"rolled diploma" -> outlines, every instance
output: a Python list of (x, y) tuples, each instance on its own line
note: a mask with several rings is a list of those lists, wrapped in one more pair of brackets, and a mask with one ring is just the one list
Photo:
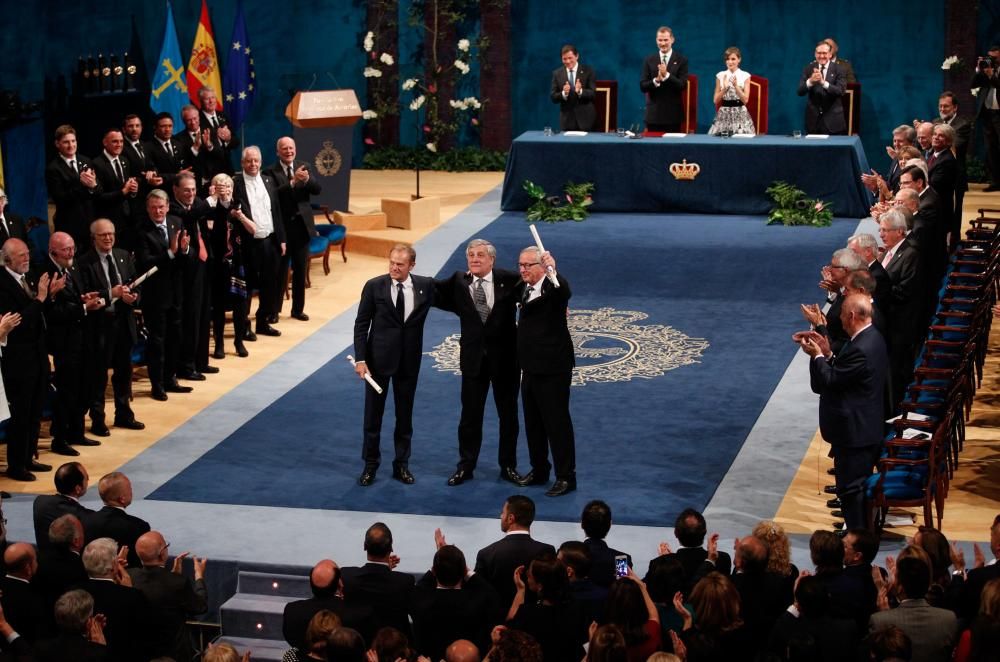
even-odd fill
[[(364, 373), (364, 378), (369, 385), (379, 394), (383, 393), (382, 389), (375, 380), (374, 380), (369, 372)], [(349, 355), (346, 357), (353, 367), (356, 367), (356, 361), (352, 355)]]
[(158, 271), (158, 266), (152, 266), (149, 270), (135, 279), (129, 286), (130, 289), (136, 287), (140, 285), (146, 280), (153, 275)]
[[(534, 239), (536, 246), (541, 254), (545, 252), (542, 242), (534, 224), (530, 224), (529, 228)], [(551, 267), (547, 267), (546, 274), (551, 283), (557, 288), (560, 287), (555, 269)]]

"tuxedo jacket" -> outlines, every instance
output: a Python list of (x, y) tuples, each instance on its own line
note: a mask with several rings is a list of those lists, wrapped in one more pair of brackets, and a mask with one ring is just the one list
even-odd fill
[(5, 211), (3, 215), (6, 223), (0, 223), (0, 246), (10, 238), (18, 238), (25, 242), (29, 247), (29, 251), (32, 250), (32, 244), (28, 238), (26, 224), (21, 216)]
[[(278, 243), (286, 243), (286, 239), (280, 203), (278, 197), (278, 187), (271, 175), (262, 170), (260, 175), (270, 199), (271, 212), (274, 229), (272, 240)], [(240, 203), (244, 214), (252, 220), (261, 216), (264, 212), (259, 210), (256, 212), (251, 207), (246, 186), (246, 182), (242, 173), (234, 175), (234, 186), (233, 201)]]
[(529, 534), (519, 533), (511, 533), (478, 551), (475, 567), (475, 573), (482, 576), (494, 589), (504, 610), (508, 609), (516, 592), (513, 577), (514, 570), (522, 565), (527, 567), (533, 559), (541, 554), (555, 554), (555, 549), (552, 545), (534, 540)]
[(415, 582), (412, 575), (391, 570), (387, 565), (378, 563), (367, 563), (363, 566), (342, 568), (345, 601), (349, 606), (370, 607), (373, 611), (377, 629), (388, 626), (394, 627), (409, 636), (410, 632), (409, 619), (409, 607)]
[(473, 642), (481, 650), (489, 650), (491, 630), (498, 622), (499, 601), (492, 586), (476, 573), (470, 576), (459, 589), (438, 589), (434, 573), (428, 572), (418, 581), (414, 591), (410, 611), (412, 615), (415, 647), (418, 654), (434, 660), (442, 660), (448, 645), (459, 639), (465, 639)]
[(559, 67), (553, 71), (550, 96), (552, 102), (560, 105), (560, 131), (575, 130), (590, 131), (594, 130), (597, 116), (594, 101), (596, 93), (595, 86), (595, 75), (591, 66), (577, 63), (575, 77), (582, 85), (581, 93), (577, 94), (574, 83), (567, 97), (563, 97), (563, 88), (569, 81), (566, 67)]
[(196, 233), (200, 237), (206, 251), (208, 259), (212, 258), (214, 253), (211, 232), (208, 226), (208, 221), (213, 218), (213, 208), (202, 198), (196, 196), (190, 209), (186, 209), (172, 196), (169, 205), (169, 214), (179, 219), (188, 235), (191, 239), (188, 264), (198, 259), (198, 250), (195, 240)]
[(43, 633), (42, 626), (46, 619), (43, 595), (36, 584), (5, 576), (0, 579), (0, 604), (6, 619), (14, 629), (29, 642), (34, 643)]
[(140, 567), (141, 563), (135, 550), (135, 543), (140, 536), (150, 531), (150, 525), (144, 520), (128, 513), (120, 508), (105, 505), (100, 510), (86, 514), (83, 521), (86, 541), (88, 543), (98, 538), (107, 537), (114, 539), (121, 546), (128, 546), (128, 566), (133, 567)]
[[(239, 149), (240, 145), (239, 134), (232, 126), (229, 118), (223, 111), (217, 110), (215, 115), (218, 120), (218, 127), (212, 124), (204, 113), (199, 110), (200, 120), (200, 127), (210, 129), (212, 138), (224, 149), (225, 157), (225, 161), (228, 168), (226, 171), (228, 175), (233, 173), (229, 157), (230, 154)], [(231, 134), (231, 138), (229, 142), (225, 143), (218, 139), (218, 128), (223, 126), (229, 127)]]
[[(9, 332), (6, 345), (0, 355), (3, 377), (8, 397), (17, 389), (16, 384), (21, 384), (20, 375), (29, 370), (35, 371), (43, 362), (47, 370), (48, 362), (45, 340), (44, 304), (26, 293), (17, 280), (13, 278), (5, 268), (0, 267), (0, 314), (14, 312), (21, 314), (21, 322)], [(29, 271), (28, 280), (33, 290), (38, 285)]]
[(950, 121), (946, 122), (939, 117), (937, 117), (931, 122), (936, 125), (944, 123), (948, 124), (954, 129), (956, 134), (953, 146), (955, 154), (964, 170), (969, 142), (972, 134), (973, 122), (969, 119), (956, 114)]
[(354, 327), (354, 354), (357, 361), (366, 361), (369, 371), (374, 374), (414, 376), (418, 374), (422, 352), (424, 323), (434, 297), (433, 279), (427, 277), (410, 274), (413, 287), (413, 310), (404, 322), (399, 319), (395, 306), (396, 292), (391, 277), (387, 274), (370, 279), (363, 288)]
[[(82, 255), (76, 263), (85, 283), (85, 292), (97, 291), (107, 304), (112, 303), (111, 284), (100, 261), (102, 258), (95, 249)], [(122, 283), (130, 283), (137, 275), (134, 259), (131, 254), (123, 249), (113, 247), (111, 255)], [(137, 327), (134, 312), (134, 304), (128, 304), (120, 299), (114, 302), (114, 314), (116, 322), (127, 326), (133, 344), (138, 341)], [(106, 315), (105, 309), (101, 309), (88, 316), (92, 333), (96, 331), (94, 327), (101, 327), (97, 323), (102, 315)]]
[[(132, 214), (132, 208), (137, 205), (144, 209), (144, 200), (138, 197), (138, 193), (125, 195), (122, 191), (125, 182), (131, 177), (144, 181), (140, 171), (134, 169), (123, 151), (118, 160), (121, 166), (124, 179), (119, 179), (112, 162), (103, 152), (93, 160), (93, 165), (101, 190), (95, 197), (94, 205), (95, 213), (95, 218), (106, 218), (112, 221), (119, 233), (128, 226), (128, 220)], [(83, 253), (83, 247), (77, 247), (79, 251)]]
[[(886, 270), (882, 265), (880, 261), (876, 259), (868, 266), (869, 274), (875, 279), (876, 285), (875, 291), (872, 295), (874, 299), (876, 308), (880, 311), (888, 329), (890, 311), (891, 289), (892, 285), (891, 280)], [(888, 335), (884, 334), (887, 339)]]
[(875, 326), (869, 326), (843, 347), (840, 353), (829, 360), (823, 357), (810, 359), (810, 378), (812, 391), (820, 395), (819, 416), (823, 439), (835, 447), (857, 448), (881, 444), (883, 435), (884, 388), (888, 367), (888, 357), (885, 342)]
[(915, 662), (923, 662), (946, 661), (951, 659), (952, 650), (958, 639), (957, 619), (953, 611), (932, 607), (923, 598), (903, 601), (897, 608), (874, 613), (870, 619), (870, 630), (874, 631), (892, 625), (899, 627), (910, 638), (913, 653), (911, 660)]
[(798, 87), (798, 96), (808, 96), (805, 111), (805, 126), (807, 133), (822, 134), (845, 134), (847, 129), (841, 98), (845, 91), (847, 82), (843, 69), (839, 64), (832, 62), (828, 64), (825, 80), (830, 84), (827, 88), (821, 84), (807, 85), (807, 81), (819, 64), (815, 60), (804, 67)]
[(217, 174), (230, 171), (226, 150), (214, 138), (211, 151), (203, 143), (199, 148), (196, 155), (194, 151), (192, 135), (187, 130), (174, 134), (174, 139), (181, 147), (184, 153), (183, 159), (186, 164), (191, 167), (196, 177), (196, 181), (199, 191), (203, 191), (213, 177)]
[(143, 173), (147, 171), (151, 168), (148, 157), (148, 143), (143, 141), (139, 141), (139, 147), (142, 151), (141, 155), (131, 142), (126, 138), (121, 156), (125, 158), (129, 165), (129, 169), (133, 176), (139, 177), (141, 185), (145, 181)]
[(132, 586), (144, 595), (151, 608), (150, 655), (172, 657), (178, 662), (188, 662), (191, 658), (190, 634), (185, 622), (207, 610), (207, 594), (204, 580), (192, 580), (182, 574), (176, 574), (164, 567), (142, 567), (129, 569)]
[(51, 523), (60, 517), (67, 514), (74, 515), (82, 522), (87, 515), (94, 512), (90, 509), (84, 506), (74, 499), (61, 494), (53, 495), (38, 495), (33, 502), (33, 520), (37, 548), (42, 549), (50, 546), (48, 535), (48, 530)]
[[(45, 301), (44, 312), (46, 323), (46, 346), (49, 353), (56, 356), (70, 352), (81, 352), (83, 347), (84, 327), (87, 315), (81, 296), (87, 291), (78, 266), (74, 263), (65, 271), (65, 285), (54, 297), (50, 295)], [(48, 275), (51, 282), (62, 270), (49, 256), (46, 261), (32, 268), (33, 278), (36, 282), (43, 273)]]
[(320, 610), (331, 610), (339, 616), (343, 626), (357, 630), (366, 642), (370, 642), (376, 633), (375, 617), (373, 607), (366, 605), (348, 604), (342, 597), (332, 596), (316, 597), (288, 602), (284, 607), (282, 627), (282, 633), (287, 643), (294, 648), (305, 649), (305, 635), (309, 622)]
[(484, 357), (488, 362), (492, 375), (508, 371), (517, 374), (517, 328), (516, 319), (521, 280), (518, 274), (510, 271), (494, 269), (492, 273), (494, 302), (485, 323), (481, 319), (475, 305), (470, 288), (476, 279), (467, 272), (455, 272), (450, 278), (434, 281), (434, 306), (456, 314), (459, 318), (461, 328), (460, 347), (460, 368), (463, 376), (478, 376)]
[(960, 187), (960, 176), (962, 168), (959, 161), (949, 148), (933, 158), (928, 171), (928, 185), (939, 195), (941, 211), (947, 219), (951, 218), (954, 211), (954, 194)]
[(45, 604), (46, 612), (45, 622), (49, 631), (54, 632), (55, 623), (52, 608), (59, 597), (68, 590), (87, 580), (87, 574), (83, 564), (81, 554), (70, 550), (67, 545), (49, 546), (39, 550), (38, 559), (38, 570), (32, 579), (32, 583), (40, 590)]
[(279, 160), (269, 166), (267, 170), (277, 185), (278, 198), (284, 223), (288, 226), (292, 223), (302, 223), (309, 237), (314, 237), (318, 234), (315, 228), (314, 215), (310, 202), (311, 196), (318, 195), (322, 192), (322, 188), (318, 181), (316, 173), (304, 161), (294, 160), (292, 164), (293, 173), (301, 167), (306, 166), (309, 171), (310, 179), (304, 184), (293, 184), (289, 179), (283, 163)]
[(45, 176), (49, 194), (56, 206), (53, 221), (57, 229), (74, 228), (73, 236), (78, 236), (77, 231), (86, 229), (94, 218), (94, 201), (102, 191), (100, 181), (93, 190), (81, 184), (79, 172), (88, 167), (93, 168), (92, 160), (78, 153), (75, 158), (78, 171), (70, 168), (61, 156), (56, 156), (46, 167)]
[(647, 98), (645, 114), (645, 123), (650, 124), (679, 124), (685, 121), (685, 110), (682, 103), (682, 96), (686, 88), (688, 71), (688, 60), (674, 48), (667, 64), (668, 78), (658, 86), (652, 81), (657, 77), (661, 56), (658, 52), (644, 58), (640, 79), (640, 88)]
[[(684, 572), (685, 596), (689, 595), (691, 590), (707, 569), (703, 567), (708, 557), (708, 551), (702, 547), (680, 547), (677, 551), (671, 554), (658, 556), (650, 561), (647, 570), (647, 578), (660, 565), (664, 563), (671, 557), (680, 562)], [(731, 574), (731, 559), (728, 553), (719, 551), (713, 570), (727, 576)]]
[(589, 577), (597, 586), (608, 588), (616, 580), (616, 573), (615, 557), (621, 555), (626, 556), (629, 567), (633, 566), (631, 556), (608, 546), (605, 540), (594, 538), (587, 538), (584, 542), (590, 553), (592, 562)]
[(104, 662), (112, 659), (107, 646), (91, 642), (79, 635), (60, 633), (56, 638), (40, 641), (34, 648), (34, 662), (63, 662), (70, 660), (77, 662)]
[[(155, 265), (158, 271), (141, 284), (141, 304), (143, 308), (154, 307), (164, 309), (180, 305), (182, 298), (182, 263), (189, 258), (190, 246), (187, 254), (182, 253), (178, 244), (178, 252), (171, 257), (168, 243), (156, 224), (147, 217), (137, 229), (137, 243), (136, 258), (139, 276)], [(172, 237), (183, 228), (182, 222), (176, 217), (168, 214), (165, 221), (168, 229), (168, 237)]]
[[(558, 374), (571, 371), (575, 364), (574, 350), (567, 323), (568, 301), (572, 295), (569, 283), (561, 275), (557, 277), (561, 287), (556, 288), (545, 276), (534, 287), (541, 287), (541, 296), (520, 306), (520, 314), (517, 330), (517, 350), (520, 367), (525, 372), (533, 374)], [(523, 282), (519, 289), (519, 300), (528, 286)]]
[(111, 581), (90, 578), (77, 587), (87, 591), (94, 598), (94, 613), (104, 614), (108, 622), (104, 630), (110, 659), (123, 662), (150, 659), (152, 623), (152, 615), (149, 604), (142, 592), (135, 588), (119, 585)]
[(142, 145), (146, 155), (146, 162), (149, 168), (156, 171), (163, 179), (160, 188), (169, 191), (169, 187), (173, 185), (174, 176), (181, 170), (194, 165), (184, 160), (187, 152), (176, 138), (172, 137), (169, 141), (172, 147), (173, 155), (168, 153), (159, 139), (155, 137)]
[(921, 257), (908, 237), (903, 239), (891, 261), (885, 268), (891, 282), (889, 305), (889, 328), (893, 338), (889, 341), (895, 351), (897, 347), (897, 340), (904, 342), (897, 349), (908, 347), (923, 332), (917, 327), (923, 310), (925, 293), (922, 273), (920, 269)]

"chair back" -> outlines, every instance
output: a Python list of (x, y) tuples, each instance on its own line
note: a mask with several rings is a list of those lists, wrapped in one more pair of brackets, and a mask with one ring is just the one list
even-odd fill
[(681, 133), (695, 133), (697, 129), (698, 75), (688, 73), (686, 87), (682, 97), (682, 102), (685, 113), (685, 118), (681, 128)]
[(596, 80), (595, 85), (595, 97), (594, 104), (596, 112), (596, 118), (595, 125), (593, 130), (606, 133), (615, 131), (617, 127), (618, 93), (618, 84), (616, 80)]
[(861, 118), (861, 83), (848, 83), (845, 91), (841, 98), (843, 106), (848, 135), (859, 135), (861, 130), (860, 118)]
[(750, 80), (750, 90), (747, 104), (747, 108), (752, 119), (758, 135), (768, 134), (768, 130), (769, 82), (767, 78), (755, 75), (751, 75)]

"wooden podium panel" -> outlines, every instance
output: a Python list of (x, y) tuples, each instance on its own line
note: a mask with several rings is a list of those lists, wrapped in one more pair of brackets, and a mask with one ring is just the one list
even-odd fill
[(362, 110), (353, 89), (344, 89), (340, 90), (297, 92), (286, 108), (286, 116), (293, 125), (299, 128), (313, 128), (339, 126), (352, 126), (361, 118)]

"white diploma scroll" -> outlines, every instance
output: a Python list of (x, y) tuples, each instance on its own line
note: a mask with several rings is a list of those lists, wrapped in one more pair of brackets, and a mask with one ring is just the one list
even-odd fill
[(142, 284), (146, 280), (153, 275), (158, 271), (158, 266), (152, 266), (149, 270), (141, 275), (135, 279), (128, 285), (130, 289), (136, 288)]
[[(378, 393), (380, 394), (383, 392), (381, 387), (378, 384), (372, 377), (370, 373), (366, 372), (364, 375), (364, 378), (369, 385)], [(352, 367), (356, 367), (356, 361), (352, 355), (349, 355), (345, 358), (351, 363)]]
[[(544, 253), (545, 250), (539, 235), (534, 225), (530, 223), (529, 228), (534, 239), (535, 244), (540, 253)], [(560, 287), (555, 269), (551, 267), (547, 267), (546, 274), (551, 283), (557, 288)]]

